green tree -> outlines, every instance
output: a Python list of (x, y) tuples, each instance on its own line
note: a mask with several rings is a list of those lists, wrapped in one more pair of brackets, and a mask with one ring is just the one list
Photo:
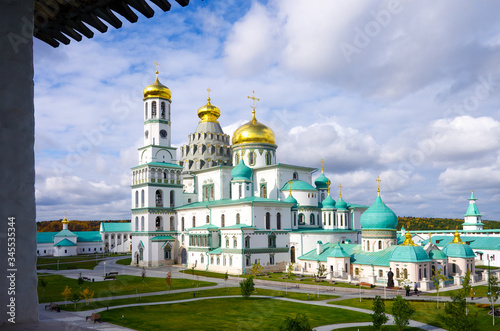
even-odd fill
[(293, 276), (293, 263), (290, 263), (288, 267), (287, 268), (287, 274), (288, 278), (292, 278)]
[(478, 330), (476, 324), (476, 315), (466, 314), (466, 297), (464, 291), (459, 291), (451, 294), (452, 301), (446, 304), (445, 309), (445, 314), (442, 318), (443, 322), (446, 326), (447, 330), (454, 331), (461, 331), (466, 330), (471, 331)]
[(312, 328), (310, 324), (306, 315), (298, 313), (294, 318), (288, 317), (287, 316), (283, 323), (279, 326), (279, 330), (282, 331), (312, 331)]
[(493, 308), (493, 303), (497, 301), (500, 294), (500, 289), (497, 277), (490, 275), (488, 283), (489, 290), (487, 294), (489, 303), (490, 303), (492, 310)]
[(318, 265), (317, 272), (316, 276), (317, 276), (318, 280), (318, 282), (320, 278), (324, 276), (326, 272), (326, 268), (323, 264), (318, 261)]
[(255, 288), (255, 285), (253, 281), (253, 276), (250, 276), (250, 277), (240, 282), (240, 288), (242, 296), (244, 299), (248, 299), (253, 292)]
[(42, 296), (44, 297), (45, 290), (48, 284), (48, 281), (45, 280), (44, 277), (40, 277), (38, 283), (39, 286), (42, 287)]
[(226, 273), (224, 274), (224, 278), (226, 289), (227, 287), (227, 282), (229, 275), (228, 277), (228, 273), (226, 270)]
[(76, 312), (77, 308), (77, 304), (82, 298), (80, 294), (75, 292), (74, 294), (73, 292), (71, 299), (70, 297), (70, 302), (71, 300), (74, 304), (74, 308)]
[(432, 281), (437, 292), (437, 309), (439, 309), (439, 298), (440, 282), (441, 280), (444, 281), (446, 280), (446, 277), (441, 274), (442, 273), (442, 269), (438, 269), (440, 268), (436, 269), (434, 274), (431, 278)]
[(471, 294), (472, 287), (470, 283), (471, 279), (471, 273), (469, 269), (467, 269), (466, 273), (462, 281), (462, 291), (464, 295), (464, 297), (466, 297)]
[(400, 295), (397, 295), (394, 301), (392, 308), (392, 314), (394, 318), (394, 323), (397, 327), (399, 331), (401, 331), (404, 327), (408, 325), (411, 318), (414, 314), (415, 310), (411, 304), (407, 301)]
[(250, 270), (250, 272), (255, 278), (258, 275), (260, 275), (264, 269), (264, 268), (260, 263), (260, 258), (257, 263), (252, 264), (252, 266)]
[(371, 313), (373, 323), (373, 327), (377, 330), (380, 330), (383, 324), (384, 324), (388, 321), (388, 317), (385, 313), (385, 303), (381, 298), (381, 297), (377, 295), (374, 300), (372, 309), (374, 313), (372, 315)]

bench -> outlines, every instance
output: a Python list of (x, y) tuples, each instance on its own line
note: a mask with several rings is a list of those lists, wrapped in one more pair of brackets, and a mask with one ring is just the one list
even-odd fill
[(105, 276), (114, 276), (118, 275), (118, 272), (110, 272), (105, 274), (107, 275)]
[(57, 310), (55, 311), (60, 312), (60, 308), (59, 308), (58, 304), (54, 303), (52, 303), (48, 305), (45, 305), (45, 310), (49, 309), (50, 311)]
[(92, 315), (90, 316), (86, 316), (86, 321), (90, 320), (89, 319), (94, 322), (94, 324), (97, 322), (101, 323), (101, 315), (96, 313), (92, 313)]

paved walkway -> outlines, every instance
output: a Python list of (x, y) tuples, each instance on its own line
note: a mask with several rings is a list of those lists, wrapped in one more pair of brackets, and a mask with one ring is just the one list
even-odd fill
[[(392, 290), (385, 291), (381, 288), (368, 289), (360, 290), (356, 288), (349, 288), (331, 287), (300, 284), (298, 288), (296, 283), (289, 283), (255, 280), (256, 287), (260, 288), (312, 294), (336, 295), (340, 298), (333, 298), (320, 301), (305, 301), (287, 298), (275, 297), (266, 297), (272, 299), (305, 304), (345, 309), (369, 314), (373, 311), (359, 308), (329, 304), (326, 302), (337, 301), (352, 298), (372, 298), (376, 295), (387, 298), (392, 298), (399, 294), (404, 295), (403, 291), (396, 292)], [(84, 320), (93, 312), (100, 312), (108, 308), (103, 308), (86, 311), (71, 312), (63, 311), (59, 313), (46, 311), (44, 308), (45, 304), (39, 304), (39, 315), (40, 321), (39, 325), (28, 326), (24, 325), (21, 329), (29, 331), (47, 330), (56, 331), (63, 330), (67, 331), (69, 326), (84, 330), (130, 330), (130, 329), (107, 323), (99, 323), (93, 324)], [(106, 260), (106, 265), (102, 262), (92, 270), (42, 271), (47, 273), (63, 275), (75, 279), (80, 276), (102, 280), (105, 272), (118, 272), (122, 274), (139, 276), (143, 273), (141, 268), (116, 264), (116, 260), (124, 257), (114, 257)], [(226, 283), (223, 279), (195, 276), (180, 272), (183, 268), (179, 266), (170, 266), (152, 269), (146, 269), (147, 277), (165, 278), (168, 271), (172, 272), (172, 278), (193, 279), (217, 283), (213, 286), (201, 287), (197, 289), (190, 288), (170, 291), (169, 293), (189, 292), (199, 290), (238, 286), (240, 279), (232, 276)], [(149, 303), (134, 303), (118, 306), (114, 306), (111, 308), (121, 308), (139, 306), (167, 304), (234, 297), (240, 296), (218, 296), (214, 297), (207, 297)], [(351, 327), (371, 325), (370, 321), (369, 322), (351, 323), (325, 325), (314, 329), (318, 331), (323, 331)], [(443, 330), (433, 326), (415, 321), (411, 321), (410, 326), (428, 330)], [(437, 301), (435, 296), (419, 296), (413, 295), (404, 299), (416, 300)], [(136, 298), (136, 294), (94, 299), (96, 301), (113, 299)], [(139, 294), (142, 296), (152, 296), (165, 294), (165, 291)], [(473, 303), (487, 303), (487, 298), (476, 298)], [(460, 286), (446, 287), (446, 291), (460, 288)], [(450, 301), (450, 297), (439, 297), (440, 301)], [(388, 314), (389, 319), (388, 324), (393, 324), (393, 317)], [(473, 285), (485, 285), (486, 281), (484, 284), (478, 283)], [(266, 296), (253, 296), (257, 298)]]

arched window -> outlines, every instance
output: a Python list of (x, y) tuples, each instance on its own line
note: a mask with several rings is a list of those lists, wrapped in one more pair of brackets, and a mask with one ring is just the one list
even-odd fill
[(383, 277), (383, 271), (381, 270), (379, 270), (379, 277)]
[(141, 219), (141, 231), (144, 231), (144, 216), (142, 216)]
[(270, 214), (268, 211), (265, 216), (266, 225), (266, 229), (271, 229), (271, 225)]
[(299, 214), (299, 225), (304, 224), (305, 224), (305, 219), (304, 214), (300, 213), (302, 214)]
[(161, 118), (164, 119), (165, 119), (165, 102), (161, 102)]
[(259, 195), (263, 198), (267, 198), (267, 188), (266, 184), (261, 184), (260, 189), (260, 190), (261, 195)]
[(167, 244), (165, 247), (164, 252), (164, 259), (167, 260), (171, 259), (171, 249), (170, 245)]
[(137, 190), (135, 193), (135, 208), (138, 208), (139, 206), (139, 193)]
[(155, 194), (156, 207), (163, 207), (162, 192), (161, 190), (157, 190)]
[(396, 278), (400, 278), (400, 273), (399, 268), (396, 268)]
[(145, 118), (147, 121), (148, 117), (148, 103), (145, 103)]
[(270, 234), (268, 238), (268, 247), (271, 248), (275, 248), (276, 246), (276, 236), (274, 234)]
[(237, 240), (234, 236), (233, 238), (233, 247), (236, 248), (237, 248)]
[(163, 230), (162, 225), (162, 217), (158, 216), (157, 216), (155, 220), (155, 225), (156, 231), (161, 231)]
[(221, 216), (221, 227), (225, 227), (225, 216), (223, 213)]
[(192, 221), (192, 226), (193, 228), (196, 227), (196, 218), (194, 215)]
[(294, 211), (293, 216), (293, 225), (296, 226), (297, 224), (297, 215)]
[(173, 207), (175, 207), (175, 194), (174, 190), (171, 190), (170, 193), (170, 205), (171, 209)]
[(245, 244), (244, 242), (245, 248), (250, 248), (250, 238), (251, 237), (247, 236), (245, 238)]
[(298, 180), (298, 174), (299, 173), (295, 172), (294, 171), (292, 179), (294, 180)]
[(172, 215), (170, 218), (170, 231), (174, 231), (175, 229), (174, 221), (174, 217)]
[(183, 216), (181, 219), (181, 228), (182, 230), (180, 231), (184, 232), (185, 230), (185, 220)]
[(240, 215), (238, 212), (236, 215), (236, 224), (240, 224)]
[(153, 101), (152, 104), (152, 116), (150, 117), (155, 118), (156, 118), (157, 110), (157, 105), (156, 101)]
[(403, 271), (403, 273), (404, 279), (408, 279), (408, 270), (405, 268)]
[(382, 248), (382, 241), (379, 241), (378, 244), (378, 249), (381, 250)]
[(239, 198), (243, 197), (242, 196), (242, 186), (241, 183), (238, 187), (239, 191)]
[(204, 257), (202, 253), (200, 259), (201, 264), (205, 263), (204, 262)]
[(253, 165), (251, 166), (255, 165), (255, 152), (250, 152), (248, 156), (249, 161), (249, 165)]
[(239, 156), (237, 153), (235, 156), (235, 165), (234, 166), (238, 165), (239, 163)]
[(277, 224), (276, 228), (279, 230), (281, 230), (281, 214), (279, 213), (277, 213), (276, 220), (277, 220)]
[(266, 161), (266, 165), (271, 165), (271, 156), (270, 152), (267, 152), (265, 157)]
[(328, 213), (328, 224), (330, 227), (331, 223), (331, 213)]
[(141, 192), (141, 207), (144, 207), (145, 201), (145, 193), (143, 189)]
[(138, 231), (139, 227), (139, 220), (137, 216), (135, 219), (135, 231)]
[(291, 263), (295, 263), (295, 248), (293, 245), (290, 249), (290, 259)]
[(315, 223), (315, 219), (314, 214), (311, 214), (310, 217), (310, 225), (314, 225)]
[(207, 224), (210, 223), (210, 217), (208, 214), (206, 217), (206, 222)]
[(229, 248), (229, 240), (230, 239), (226, 238), (226, 247)]

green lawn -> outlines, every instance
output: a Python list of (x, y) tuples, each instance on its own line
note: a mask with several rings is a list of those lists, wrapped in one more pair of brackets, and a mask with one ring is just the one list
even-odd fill
[[(99, 262), (103, 260), (103, 254), (99, 254), (95, 255), (84, 255), (65, 257), (37, 257), (37, 270), (56, 270), (79, 269), (93, 269)], [(110, 255), (109, 254), (104, 256), (104, 258)]]
[[(91, 310), (99, 308), (116, 306), (137, 303), (146, 303), (179, 300), (190, 299), (194, 297), (207, 297), (218, 296), (241, 295), (240, 287), (231, 287), (229, 288), (220, 288), (204, 290), (200, 290), (170, 294), (170, 293), (160, 295), (148, 296), (141, 296), (139, 295), (134, 298), (119, 299), (113, 300), (93, 301), (87, 306), (85, 302), (81, 302), (77, 304), (77, 310)], [(318, 296), (311, 294), (309, 296), (305, 293), (298, 293), (279, 291), (264, 289), (256, 289), (253, 295), (259, 295), (281, 297), (285, 297), (299, 300), (312, 301), (338, 298), (338, 296), (330, 295), (322, 295)], [(74, 311), (74, 305), (72, 304), (62, 308), (65, 310)]]
[[(102, 312), (102, 320), (116, 324), (122, 325), (122, 314), (125, 318), (125, 326), (138, 330), (268, 330), (276, 329), (287, 316), (294, 317), (297, 312), (304, 313), (308, 318), (312, 327), (321, 325), (357, 321), (362, 322), (371, 320), (370, 315), (347, 310), (288, 302), (273, 299), (253, 298), (246, 300), (239, 298), (229, 298), (225, 299), (216, 299), (166, 305), (147, 306), (115, 309)], [(161, 315), (165, 318), (157, 318)]]
[[(332, 284), (326, 281), (317, 282), (313, 279), (309, 277), (301, 277), (293, 276), (289, 279), (287, 273), (277, 272), (279, 273), (271, 273), (264, 275), (255, 277), (255, 279), (259, 279), (272, 281), (293, 283), (302, 284), (316, 285), (327, 286), (340, 287), (355, 288), (359, 288), (359, 286), (353, 285), (346, 283), (340, 283)], [(197, 270), (194, 270), (194, 275), (208, 277), (223, 279), (224, 277), (224, 273), (220, 273)], [(186, 269), (181, 271), (182, 272), (191, 275), (193, 271), (192, 269)], [(246, 278), (252, 276), (248, 274), (243, 275), (239, 275), (240, 278)], [(370, 289), (370, 287), (361, 286), (362, 289)], [(234, 277), (239, 277), (236, 275), (228, 275)]]
[[(416, 312), (412, 319), (424, 323), (443, 328), (446, 328), (441, 321), (441, 315), (444, 314), (444, 302), (439, 303), (440, 309), (437, 309), (436, 302), (411, 301), (412, 306), (416, 309)], [(477, 313), (477, 325), (479, 330), (498, 330), (498, 323), (500, 323), (500, 319), (496, 318), (496, 326), (492, 326), (492, 317), (487, 314), (490, 308), (483, 308), (479, 307), (474, 304), (469, 304), (469, 312)], [(339, 301), (329, 302), (330, 304), (341, 305), (356, 307), (372, 310), (373, 303), (373, 299), (363, 299), (360, 304), (359, 299), (348, 299)], [(390, 313), (393, 302), (392, 300), (385, 300), (386, 313)]]
[(131, 260), (133, 259), (130, 258), (124, 258), (126, 259), (121, 259), (116, 261), (117, 264), (124, 265), (129, 265), (131, 264)]
[[(154, 278), (146, 277), (144, 283), (141, 276), (118, 275), (115, 280), (95, 282), (85, 282), (80, 287), (76, 279), (67, 278), (60, 275), (51, 275), (49, 276), (39, 276), (48, 282), (44, 293), (42, 287), (38, 285), (38, 295), (40, 303), (45, 302), (64, 301), (64, 297), (61, 294), (67, 285), (71, 288), (73, 292), (79, 292), (88, 287), (94, 291), (94, 298), (140, 293), (162, 291), (166, 291), (166, 280), (161, 278)], [(215, 283), (199, 281), (195, 282), (191, 280), (172, 278), (171, 289), (179, 289), (197, 287), (197, 283), (199, 287), (215, 285)]]
[[(489, 286), (476, 286), (474, 287), (473, 288), (475, 293), (475, 297), (487, 297), (488, 287)], [(446, 296), (448, 297), (456, 293), (461, 290), (453, 290), (449, 291), (441, 291), (439, 292), (439, 296)], [(427, 293), (426, 296), (437, 296), (437, 294), (435, 293)], [(469, 297), (468, 301), (470, 299), (470, 295)]]

